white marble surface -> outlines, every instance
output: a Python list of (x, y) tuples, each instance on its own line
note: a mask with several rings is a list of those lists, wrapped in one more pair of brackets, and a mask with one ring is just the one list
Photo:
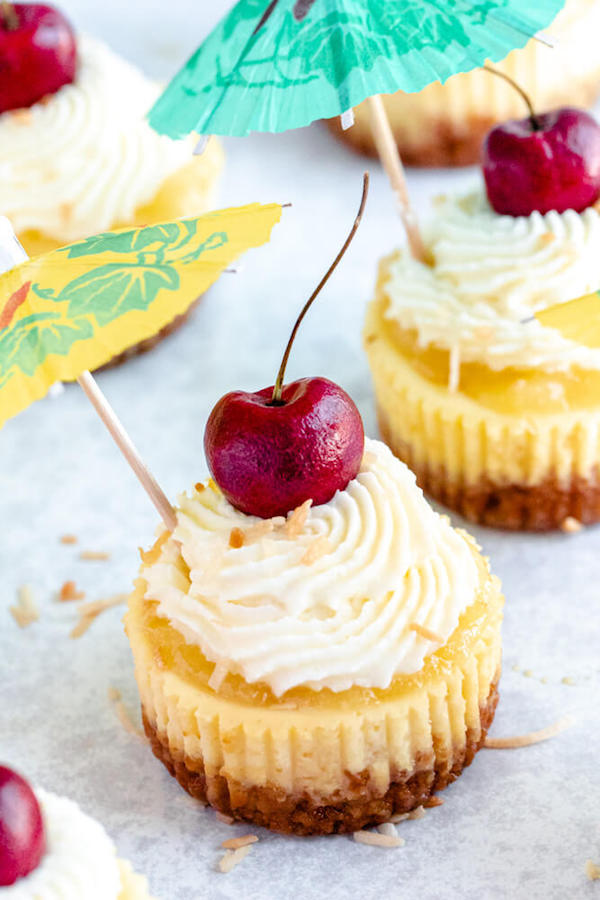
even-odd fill
[[(552, 741), (521, 750), (481, 752), (470, 769), (444, 795), (444, 805), (400, 827), (406, 846), (394, 851), (356, 845), (347, 838), (291, 839), (264, 833), (238, 870), (226, 876), (215, 871), (221, 840), (248, 829), (217, 824), (213, 813), (196, 806), (152, 757), (147, 747), (124, 731), (106, 697), (109, 686), (119, 687), (133, 715), (138, 701), (119, 608), (104, 614), (78, 642), (68, 639), (75, 612), (52, 601), (62, 582), (73, 578), (91, 600), (128, 589), (137, 567), (137, 547), (150, 542), (157, 517), (78, 388), (70, 387), (58, 399), (42, 401), (5, 427), (0, 436), (0, 604), (0, 757), (48, 788), (71, 796), (105, 824), (122, 854), (148, 875), (154, 893), (163, 900), (211, 898), (381, 898), (435, 900), (506, 898), (558, 900), (599, 896), (600, 884), (586, 880), (585, 860), (600, 861), (599, 796), (597, 769), (599, 728), (600, 564), (598, 528), (569, 536), (519, 536), (476, 530), (506, 590), (505, 665), (494, 735), (507, 735), (542, 727), (571, 712), (576, 725)], [(219, 395), (234, 387), (253, 389), (271, 383), (294, 315), (342, 241), (358, 201), (363, 161), (335, 143), (322, 127), (296, 133), (227, 142), (228, 160), (221, 195), (223, 205), (259, 200), (292, 201), (270, 245), (248, 254), (238, 275), (223, 275), (186, 328), (148, 355), (100, 377), (101, 384), (167, 492), (173, 496), (205, 475), (202, 442), (205, 418)], [(298, 339), (289, 370), (290, 377), (321, 374), (339, 381), (356, 398), (369, 433), (376, 433), (371, 388), (359, 337), (365, 301), (371, 293), (377, 257), (401, 236), (384, 179), (375, 164), (367, 217), (350, 254), (310, 315)], [(166, 77), (216, 20), (227, 3), (147, 0), (142, 4), (64, 0), (78, 26), (97, 33), (158, 76)], [(477, 176), (468, 172), (412, 174), (411, 191), (422, 211), (430, 194)], [(30, 583), (41, 608), (41, 621), (21, 632), (6, 611), (22, 583)], [(110, 562), (82, 562), (77, 557), (81, 548), (110, 551)], [(70, 531), (80, 536), (77, 548), (59, 544), (59, 536)]]

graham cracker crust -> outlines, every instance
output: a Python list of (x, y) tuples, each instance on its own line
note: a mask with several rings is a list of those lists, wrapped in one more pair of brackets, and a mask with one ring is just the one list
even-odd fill
[(126, 349), (121, 353), (113, 357), (106, 363), (95, 371), (103, 371), (117, 366), (136, 356), (146, 353), (152, 349), (165, 338), (179, 329), (189, 317), (192, 312), (200, 302), (204, 295), (200, 295), (192, 304), (185, 313), (177, 316), (154, 335)]
[(484, 476), (475, 484), (465, 484), (449, 479), (444, 467), (416, 464), (411, 446), (392, 434), (384, 413), (378, 407), (378, 422), (382, 438), (396, 456), (408, 465), (417, 477), (417, 482), (426, 494), (474, 523), (507, 530), (540, 532), (560, 529), (566, 518), (572, 517), (585, 525), (600, 522), (600, 472), (596, 469), (593, 481), (575, 475), (567, 486), (552, 475), (534, 485), (508, 483), (500, 484)]
[(493, 682), (487, 699), (480, 706), (480, 731), (477, 735), (467, 732), (465, 745), (451, 759), (439, 757), (435, 752), (419, 759), (413, 772), (392, 773), (389, 789), (380, 796), (370, 787), (368, 770), (355, 774), (346, 772), (346, 785), (330, 797), (317, 801), (307, 793), (290, 795), (277, 786), (246, 786), (220, 775), (207, 779), (200, 759), (189, 760), (182, 754), (175, 754), (169, 746), (167, 735), (159, 734), (142, 709), (144, 729), (155, 755), (191, 796), (229, 816), (285, 834), (320, 835), (352, 832), (388, 821), (392, 815), (407, 812), (427, 802), (434, 792), (441, 790), (453, 782), (470, 763), (484, 742), (495, 713), (498, 700), (497, 682)]
[[(424, 125), (422, 142), (417, 145), (413, 143), (405, 144), (400, 133), (395, 129), (394, 136), (404, 165), (416, 167), (458, 167), (471, 165), (479, 162), (482, 143), (489, 130), (496, 124), (495, 119), (490, 118), (474, 118), (462, 123), (460, 131), (450, 123), (440, 119), (434, 124)], [(358, 122), (350, 128), (343, 131), (338, 117), (326, 121), (327, 126), (340, 139), (358, 153), (373, 157), (377, 156), (377, 150), (367, 120)]]

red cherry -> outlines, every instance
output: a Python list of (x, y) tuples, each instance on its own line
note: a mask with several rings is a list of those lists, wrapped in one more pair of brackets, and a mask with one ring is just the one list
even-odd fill
[(50, 6), (39, 4), (3, 3), (0, 7), (0, 112), (31, 106), (45, 96), (56, 92), (63, 86), (74, 81), (76, 69), (76, 44), (74, 32), (67, 19), (57, 10)]
[(43, 819), (37, 798), (26, 781), (11, 769), (0, 765), (0, 886), (7, 886), (11, 885), (37, 868), (45, 851), (45, 837)]
[(600, 126), (587, 112), (574, 108), (564, 108), (520, 120), (512, 120), (494, 127), (487, 136), (483, 146), (483, 169), (489, 203), (497, 213), (524, 217), (535, 211), (546, 213), (554, 209), (561, 213), (568, 209), (582, 211), (594, 203), (600, 195)]
[(265, 518), (286, 514), (310, 499), (314, 505), (325, 503), (358, 474), (364, 450), (364, 430), (360, 415), (354, 403), (344, 390), (326, 378), (305, 378), (285, 386), (283, 382), (288, 358), (299, 327), (308, 310), (347, 250), (360, 223), (368, 192), (369, 176), (365, 172), (360, 207), (352, 228), (342, 248), (297, 318), (283, 356), (275, 385), (255, 393), (236, 391), (223, 396), (209, 416), (205, 432), (204, 447), (211, 474), (231, 504), (245, 513)]
[(360, 414), (353, 401), (343, 389), (326, 378), (302, 378), (283, 387), (281, 403), (272, 404), (273, 386), (254, 393), (238, 391), (227, 394), (216, 404), (207, 422), (204, 446), (211, 474), (231, 504), (243, 512), (265, 518), (286, 514), (310, 498), (315, 506), (327, 502), (338, 490), (342, 490), (358, 474), (364, 450), (364, 431)]

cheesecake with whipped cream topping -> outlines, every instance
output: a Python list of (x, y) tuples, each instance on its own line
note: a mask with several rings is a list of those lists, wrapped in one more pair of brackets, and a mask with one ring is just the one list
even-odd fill
[(313, 507), (307, 502), (284, 518), (260, 519), (234, 509), (211, 480), (180, 500), (174, 533), (162, 532), (151, 551), (142, 554), (142, 566), (126, 617), (126, 629), (132, 648), (146, 731), (159, 758), (192, 795), (229, 815), (283, 832), (310, 834), (352, 831), (416, 807), (459, 775), (481, 745), (494, 714), (500, 672), (502, 600), (499, 584), (472, 539), (429, 508), (410, 471), (380, 442), (368, 441), (359, 475), (327, 503)]
[(99, 232), (118, 227), (137, 226), (203, 213), (211, 207), (215, 183), (223, 163), (220, 143), (212, 137), (202, 155), (193, 158), (194, 138), (177, 141), (155, 134), (144, 118), (160, 92), (160, 86), (97, 40), (85, 35), (78, 38), (78, 66), (75, 80), (29, 108), (8, 111), (0, 115), (0, 193), (2, 214), (9, 218), (28, 254), (33, 256)]
[(537, 311), (600, 290), (600, 212), (594, 207), (517, 217), (498, 215), (490, 207), (482, 189), (463, 196), (440, 198), (424, 235), (430, 264), (422, 264), (401, 249), (381, 262), (375, 296), (368, 308), (364, 340), (373, 376), (382, 436), (396, 454), (416, 472), (420, 484), (431, 496), (478, 523), (514, 529), (545, 530), (559, 527), (568, 516), (587, 524), (600, 520), (600, 351), (575, 342), (535, 319)]

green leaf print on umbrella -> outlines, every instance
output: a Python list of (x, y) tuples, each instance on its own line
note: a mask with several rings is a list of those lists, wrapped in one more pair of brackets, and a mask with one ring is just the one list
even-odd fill
[(334, 117), (373, 95), (400, 90), (414, 92), (437, 80), (445, 81), (451, 75), (481, 66), (487, 58), (497, 62), (550, 23), (564, 3), (556, 0), (406, 0), (271, 0), (241, 0), (212, 32), (162, 94), (149, 114), (149, 122), (156, 131), (177, 138), (194, 131), (206, 134), (245, 135), (252, 131), (278, 132), (307, 125), (316, 119)]
[(28, 375), (33, 375), (39, 366), (39, 360), (50, 354), (58, 354), (65, 355), (70, 349), (74, 342), (92, 337), (94, 330), (92, 324), (86, 318), (61, 322), (61, 312), (53, 313), (48, 312), (31, 315), (21, 320), (11, 329), (0, 333), (0, 386), (18, 369)]

